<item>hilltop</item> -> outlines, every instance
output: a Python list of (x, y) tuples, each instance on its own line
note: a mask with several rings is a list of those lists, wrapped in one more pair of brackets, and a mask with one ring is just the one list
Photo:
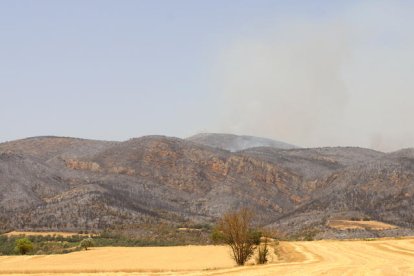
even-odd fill
[(190, 137), (186, 140), (212, 147), (226, 150), (234, 152), (256, 147), (269, 147), (279, 149), (287, 149), (298, 148), (298, 147), (287, 143), (266, 138), (252, 136), (240, 135), (229, 134), (215, 133), (201, 133)]

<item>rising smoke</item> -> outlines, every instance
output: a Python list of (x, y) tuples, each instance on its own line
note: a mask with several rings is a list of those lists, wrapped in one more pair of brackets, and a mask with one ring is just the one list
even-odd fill
[[(387, 151), (414, 146), (414, 125), (409, 123), (414, 114), (414, 63), (413, 22), (410, 15), (405, 13), (404, 9), (393, 2), (374, 2), (378, 4), (374, 10), (371, 5), (359, 6), (335, 19), (322, 22), (309, 21), (305, 22), (287, 22), (284, 26), (262, 37), (236, 39), (232, 45), (224, 50), (217, 64), (217, 89), (220, 93), (221, 104), (217, 131), (264, 136), (307, 147), (324, 146), (362, 146)], [(384, 10), (393, 11), (389, 15)]]

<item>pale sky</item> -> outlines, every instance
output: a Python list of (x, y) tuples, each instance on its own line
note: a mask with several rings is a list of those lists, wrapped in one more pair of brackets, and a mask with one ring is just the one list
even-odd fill
[(198, 1), (162, 0), (134, 1), (73, 0), (61, 1), (0, 0), (0, 142), (38, 135), (54, 135), (109, 140), (120, 140), (152, 134), (186, 137), (199, 132), (223, 132), (267, 137), (305, 147), (328, 146), (362, 146), (387, 151), (414, 146), (414, 80), (414, 1), (276, 1), (254, 0), (246, 1), (218, 0)]

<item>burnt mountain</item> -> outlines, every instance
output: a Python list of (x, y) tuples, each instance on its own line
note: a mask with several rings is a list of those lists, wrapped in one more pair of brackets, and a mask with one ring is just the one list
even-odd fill
[(258, 147), (269, 147), (281, 149), (288, 149), (297, 148), (296, 146), (282, 142), (266, 138), (252, 136), (240, 135), (229, 134), (215, 133), (201, 133), (190, 137), (187, 140), (200, 144), (221, 149), (228, 150), (234, 152), (251, 148)]
[(225, 211), (247, 205), (256, 211), (262, 224), (275, 226), (284, 231), (297, 232), (306, 227), (322, 225), (331, 218), (356, 214), (410, 228), (414, 222), (414, 150), (409, 149), (387, 154), (367, 149), (344, 147), (303, 149), (299, 148), (285, 149), (274, 147), (255, 147), (233, 152), (190, 139), (183, 139), (160, 136), (148, 136), (121, 142), (99, 141), (60, 137), (35, 137), (0, 144), (0, 227), (4, 229), (47, 229), (70, 230), (104, 229), (113, 225), (134, 225), (163, 222), (173, 224), (185, 222), (212, 223)]

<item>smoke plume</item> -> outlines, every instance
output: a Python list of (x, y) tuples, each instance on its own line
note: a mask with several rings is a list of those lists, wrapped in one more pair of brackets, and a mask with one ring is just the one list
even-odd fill
[[(215, 88), (220, 94), (220, 106), (216, 123), (218, 131), (262, 136), (276, 139), (306, 147), (325, 146), (362, 146), (387, 151), (414, 146), (414, 125), (409, 123), (414, 114), (414, 80), (411, 76), (414, 72), (414, 48), (411, 16), (393, 2), (378, 2), (378, 6), (366, 5), (355, 7), (332, 20), (320, 22), (308, 21), (286, 23), (263, 36), (253, 36), (249, 38), (237, 39), (223, 51), (217, 62)], [(384, 10), (393, 11), (389, 14), (382, 11)]]

